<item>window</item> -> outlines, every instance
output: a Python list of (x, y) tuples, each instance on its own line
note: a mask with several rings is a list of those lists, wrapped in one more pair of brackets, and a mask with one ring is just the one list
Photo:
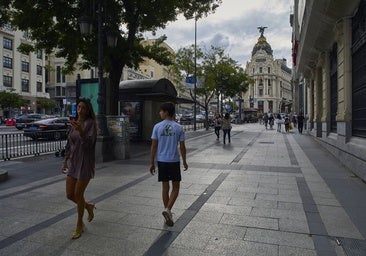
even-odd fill
[(154, 71), (150, 71), (150, 77), (154, 77)]
[(37, 82), (37, 92), (42, 92), (42, 88), (43, 90), (42, 86), (42, 82)]
[(45, 69), (45, 83), (47, 84), (49, 81), (49, 73), (47, 69)]
[(38, 65), (37, 66), (37, 75), (42, 75), (43, 71), (42, 73), (42, 66)]
[(23, 61), (21, 63), (22, 67), (22, 71), (25, 72), (29, 72), (29, 62)]
[(269, 66), (268, 68), (268, 72), (270, 75), (270, 71), (271, 71)]
[(253, 75), (255, 73), (255, 69), (253, 67)]
[(263, 89), (259, 89), (259, 96), (263, 96)]
[(9, 23), (7, 23), (3, 25), (3, 28), (9, 30), (13, 30), (13, 28), (11, 24)]
[(4, 75), (3, 78), (3, 85), (6, 87), (13, 87), (12, 83), (13, 84), (12, 78), (13, 77), (9, 76)]
[(29, 39), (30, 35), (31, 34), (27, 31), (24, 31), (23, 36), (24, 38)]
[(4, 55), (3, 60), (3, 67), (12, 69), (12, 58), (6, 57)]
[(29, 80), (27, 79), (22, 79), (22, 92), (29, 92)]
[(56, 86), (56, 89), (55, 96), (61, 96), (61, 87), (60, 86)]
[(38, 59), (42, 59), (42, 50), (37, 50), (37, 57)]
[(269, 86), (273, 85), (271, 83), (271, 81), (272, 80), (268, 79), (268, 86)]
[(259, 86), (263, 86), (263, 80), (261, 79), (259, 79)]
[(61, 68), (62, 67), (58, 66), (56, 68), (56, 83), (61, 83)]
[(4, 49), (7, 49), (12, 50), (13, 48), (13, 40), (8, 38), (4, 37), (3, 41), (3, 45)]
[(262, 73), (263, 72), (263, 68), (261, 67), (259, 67), (259, 73)]
[(272, 113), (273, 109), (273, 101), (268, 101), (268, 105), (269, 111), (271, 111)]

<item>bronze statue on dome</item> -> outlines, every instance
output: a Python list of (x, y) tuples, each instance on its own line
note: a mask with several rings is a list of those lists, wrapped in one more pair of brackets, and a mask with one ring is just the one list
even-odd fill
[(263, 37), (263, 34), (266, 28), (267, 28), (269, 27), (265, 27), (261, 26), (256, 28), (259, 29), (260, 34), (261, 32), (261, 37)]

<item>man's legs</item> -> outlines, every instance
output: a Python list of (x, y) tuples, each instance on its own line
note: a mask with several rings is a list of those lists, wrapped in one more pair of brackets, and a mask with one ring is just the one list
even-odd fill
[(168, 226), (173, 226), (174, 224), (172, 217), (171, 210), (178, 196), (180, 187), (180, 182), (178, 181), (173, 181), (172, 184), (172, 190), (169, 196), (170, 185), (169, 187), (169, 182), (162, 182), (162, 192), (163, 202), (165, 209), (162, 213), (165, 219)]
[(169, 192), (170, 188), (169, 182), (162, 182), (162, 191), (163, 203), (165, 208), (171, 210), (178, 196), (180, 187), (180, 182), (178, 181), (173, 181), (172, 184), (172, 190), (169, 196)]

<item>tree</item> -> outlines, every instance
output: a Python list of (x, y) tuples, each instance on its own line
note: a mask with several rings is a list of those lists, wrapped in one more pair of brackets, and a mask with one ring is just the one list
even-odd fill
[(46, 110), (46, 111), (57, 106), (57, 102), (53, 99), (46, 98), (44, 97), (39, 97), (41, 98), (37, 98), (37, 103), (39, 108), (42, 108)]
[(10, 110), (13, 108), (19, 108), (25, 104), (26, 102), (21, 96), (14, 92), (10, 91), (11, 92), (4, 91), (0, 91), (0, 106), (2, 109), (6, 109)]
[[(205, 109), (206, 113), (208, 112), (209, 105), (215, 95), (223, 94), (228, 97), (234, 97), (246, 91), (250, 81), (244, 71), (237, 62), (224, 53), (224, 49), (215, 47), (211, 47), (211, 51), (204, 53), (198, 46), (197, 51), (197, 63), (197, 80), (201, 77), (199, 85), (196, 89), (196, 94), (203, 100), (196, 103)], [(179, 49), (176, 56), (176, 65), (181, 72), (187, 76), (192, 75), (192, 67), (194, 67), (194, 45), (186, 48)], [(191, 89), (190, 94), (193, 100), (195, 100), (194, 93)], [(208, 124), (208, 115), (206, 114), (206, 124)], [(208, 130), (208, 125), (205, 126)]]
[[(161, 64), (168, 65), (172, 63), (172, 57), (166, 49), (159, 44), (167, 38), (162, 37), (152, 45), (141, 45), (144, 32), (154, 32), (160, 28), (164, 28), (168, 22), (175, 21), (178, 15), (182, 14), (188, 19), (205, 16), (214, 11), (223, 0), (104, 0), (100, 0), (103, 5), (104, 32), (114, 32), (118, 37), (117, 48), (107, 48), (104, 41), (103, 68), (109, 75), (111, 86), (111, 105), (115, 107), (107, 114), (117, 114), (119, 83), (124, 66), (137, 67), (144, 57), (153, 59)], [(81, 0), (72, 1), (56, 0), (51, 1), (47, 0), (30, 1), (18, 0), (0, 0), (0, 26), (10, 22), (21, 30), (29, 32), (30, 39), (34, 41), (34, 45), (22, 45), (18, 48), (25, 52), (34, 51), (38, 49), (43, 49), (48, 53), (56, 49), (56, 56), (66, 58), (66, 66), (63, 72), (72, 72), (80, 54), (84, 58), (83, 68), (97, 66), (98, 57), (97, 50), (97, 20), (95, 6), (91, 5), (97, 1)], [(80, 33), (78, 27), (78, 19), (83, 16), (88, 16), (93, 24), (93, 33), (85, 39)]]

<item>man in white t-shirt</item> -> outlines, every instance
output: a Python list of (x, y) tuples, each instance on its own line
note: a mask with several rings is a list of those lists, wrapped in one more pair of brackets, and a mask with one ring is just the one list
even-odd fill
[[(175, 109), (175, 105), (172, 103), (163, 103), (160, 107), (160, 116), (163, 120), (155, 125), (151, 137), (152, 141), (150, 157), (150, 170), (151, 174), (155, 174), (155, 155), (158, 163), (158, 181), (162, 183), (162, 193), (164, 208), (165, 208), (162, 214), (165, 219), (165, 223), (169, 226), (174, 226), (171, 210), (178, 196), (179, 192), (181, 178), (180, 165), (180, 157), (178, 147), (178, 143), (183, 162), (184, 170), (185, 172), (188, 168), (186, 160), (186, 156), (185, 137), (183, 128), (181, 125), (174, 121)], [(169, 181), (172, 181), (172, 190), (169, 195), (170, 185)]]

